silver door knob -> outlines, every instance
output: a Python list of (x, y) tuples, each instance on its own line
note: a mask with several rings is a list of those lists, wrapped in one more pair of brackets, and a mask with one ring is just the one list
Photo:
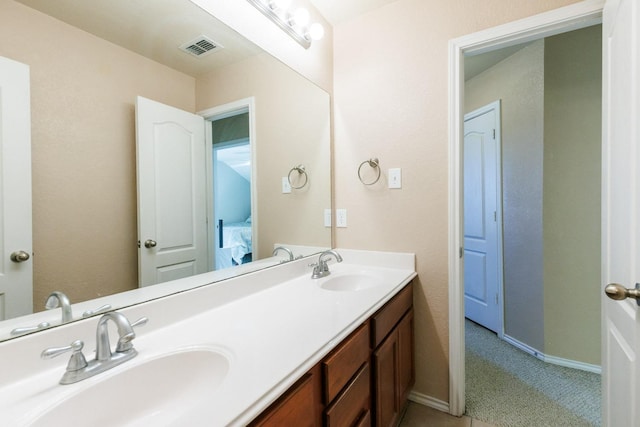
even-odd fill
[(151, 248), (156, 247), (157, 243), (157, 242), (151, 239), (149, 239), (144, 242), (144, 246), (147, 248)]
[(27, 252), (23, 251), (16, 251), (12, 253), (11, 252), (10, 257), (11, 261), (18, 263), (20, 263), (26, 261), (30, 258), (30, 256)]
[(631, 298), (636, 299), (637, 304), (640, 305), (640, 283), (636, 284), (635, 288), (626, 288), (622, 285), (615, 283), (610, 283), (605, 288), (605, 294), (610, 298), (616, 300), (623, 300), (627, 298)]

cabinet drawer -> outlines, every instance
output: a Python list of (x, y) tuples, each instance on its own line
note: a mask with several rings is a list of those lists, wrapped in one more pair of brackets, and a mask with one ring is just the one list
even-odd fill
[(306, 374), (299, 380), (275, 402), (257, 418), (248, 425), (251, 427), (275, 427), (286, 426), (317, 427), (322, 425), (322, 408), (320, 405), (320, 397), (319, 392), (320, 382), (319, 378), (320, 372), (316, 365), (313, 369)]
[(365, 322), (326, 357), (322, 363), (324, 386), (324, 402), (327, 404), (333, 400), (364, 363), (368, 361), (370, 352), (369, 345), (369, 339), (370, 331), (368, 322)]
[(372, 316), (371, 320), (372, 338), (372, 347), (376, 348), (395, 326), (402, 317), (412, 305), (413, 301), (413, 283), (411, 282), (388, 302), (385, 306)]
[(354, 425), (369, 425), (362, 419), (370, 409), (370, 367), (367, 362), (358, 372), (355, 378), (329, 407), (326, 412), (326, 427), (350, 427)]

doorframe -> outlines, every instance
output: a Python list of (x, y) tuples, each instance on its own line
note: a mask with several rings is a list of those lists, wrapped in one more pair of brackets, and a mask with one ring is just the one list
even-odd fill
[[(504, 299), (503, 282), (504, 278), (503, 249), (504, 244), (503, 237), (503, 209), (502, 174), (502, 162), (501, 115), (501, 99), (492, 102), (463, 115), (462, 120), (463, 131), (462, 136), (464, 141), (464, 124), (468, 116), (470, 120), (491, 111), (495, 111), (495, 134), (494, 138), (496, 146), (496, 216), (495, 220), (497, 229), (496, 233), (497, 245), (496, 251), (497, 285), (496, 291), (498, 296), (497, 304), (498, 316), (497, 335), (501, 340), (504, 336)], [(464, 287), (463, 289), (463, 319), (464, 317)], [(464, 175), (464, 164), (462, 164), (462, 172)], [(464, 191), (462, 191), (462, 196), (464, 201)], [(464, 230), (462, 230), (463, 236), (464, 240)]]
[(213, 197), (213, 180), (208, 178), (213, 176), (213, 141), (211, 123), (212, 121), (232, 116), (242, 112), (248, 112), (249, 118), (249, 141), (251, 149), (251, 181), (250, 185), (251, 199), (252, 239), (252, 256), (254, 260), (259, 259), (258, 248), (258, 229), (259, 225), (258, 216), (257, 182), (256, 183), (257, 171), (256, 163), (257, 147), (255, 120), (255, 97), (248, 97), (203, 110), (196, 113), (205, 119), (205, 147), (207, 182), (207, 209), (209, 264), (209, 271), (215, 270), (215, 255), (215, 245)]
[(465, 368), (463, 259), (461, 255), (463, 244), (463, 207), (462, 156), (461, 143), (463, 139), (464, 111), (464, 54), (479, 54), (602, 23), (602, 11), (606, 0), (586, 0), (577, 3), (458, 38), (449, 41), (449, 110), (448, 115), (449, 175), (448, 192), (449, 196), (448, 265), (449, 289), (449, 413), (459, 417), (465, 412)]

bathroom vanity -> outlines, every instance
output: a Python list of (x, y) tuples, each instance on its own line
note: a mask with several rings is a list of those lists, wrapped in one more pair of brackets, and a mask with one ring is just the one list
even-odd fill
[(255, 420), (250, 426), (281, 426), (285, 425), (308, 426), (392, 426), (396, 425), (415, 379), (413, 353), (413, 286), (410, 282), (387, 303), (330, 352), (322, 361), (318, 363)]
[[(4, 367), (0, 382), (0, 425), (23, 426), (65, 426), (72, 420), (96, 426), (131, 425), (178, 426), (311, 425), (395, 425), (413, 382), (413, 280), (415, 276), (414, 255), (337, 249), (345, 261), (341, 263), (329, 262), (330, 275), (312, 280), (309, 259), (288, 262), (274, 267), (119, 310), (132, 323), (143, 317), (150, 319), (146, 325), (134, 328), (136, 337), (131, 341), (138, 354), (134, 358), (99, 374), (68, 385), (59, 385), (69, 358), (65, 355), (44, 361), (39, 357), (43, 350), (83, 340), (86, 360), (92, 359), (100, 317), (94, 317), (0, 343), (0, 357)], [(110, 332), (112, 349), (118, 335), (113, 327)]]

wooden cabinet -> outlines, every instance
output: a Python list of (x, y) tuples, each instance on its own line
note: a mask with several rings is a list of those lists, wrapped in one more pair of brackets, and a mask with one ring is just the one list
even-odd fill
[(375, 347), (372, 362), (373, 375), (374, 425), (380, 427), (395, 426), (398, 422), (409, 393), (415, 381), (415, 375), (413, 359), (414, 347), (413, 329), (412, 288), (411, 283), (399, 293), (371, 318), (372, 332), (372, 341)]
[(371, 426), (384, 427), (397, 425), (415, 378), (414, 369), (414, 341), (413, 290), (411, 282), (335, 348), (320, 362), (296, 383), (254, 421), (250, 426), (286, 426), (367, 427)]

